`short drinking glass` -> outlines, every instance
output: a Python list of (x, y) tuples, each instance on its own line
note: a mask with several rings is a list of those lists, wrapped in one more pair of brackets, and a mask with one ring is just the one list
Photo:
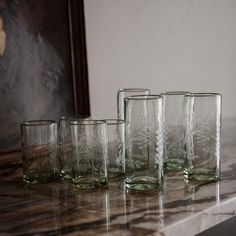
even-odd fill
[(57, 130), (55, 121), (47, 120), (34, 120), (30, 121), (25, 121), (21, 123), (21, 140), (23, 155), (23, 178), (24, 182), (29, 183), (44, 183), (49, 181), (53, 179), (58, 176), (57, 159)]
[(83, 190), (93, 189), (100, 188), (106, 185), (108, 180), (107, 165), (107, 135), (106, 122), (99, 120), (75, 120), (70, 123), (71, 128), (72, 146), (72, 155), (73, 159), (72, 164), (72, 182), (75, 188)]

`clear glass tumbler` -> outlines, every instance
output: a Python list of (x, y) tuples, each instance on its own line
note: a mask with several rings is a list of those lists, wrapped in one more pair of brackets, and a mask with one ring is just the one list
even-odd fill
[(108, 138), (108, 172), (109, 178), (113, 178), (121, 176), (125, 174), (125, 125), (124, 120), (110, 119), (106, 119)]
[(58, 134), (58, 157), (60, 173), (61, 177), (65, 178), (69, 178), (71, 177), (72, 163), (72, 144), (70, 128), (70, 123), (71, 119), (63, 116), (58, 118), (57, 126)]
[(105, 121), (97, 120), (75, 120), (69, 123), (71, 127), (72, 147), (72, 182), (75, 188), (83, 190), (93, 189), (100, 188), (107, 185), (108, 178), (107, 165), (107, 129)]
[(160, 94), (163, 96), (164, 102), (163, 107), (164, 105), (164, 163), (164, 167), (165, 171), (179, 171), (184, 169), (185, 161), (184, 138), (184, 96), (190, 92), (176, 91), (173, 91)]
[(220, 146), (221, 124), (221, 108), (222, 98), (221, 94), (215, 93), (192, 93), (194, 94), (185, 95), (184, 101), (185, 105), (186, 119), (185, 144), (187, 159), (186, 158), (185, 177), (188, 179), (193, 179), (201, 181), (211, 181), (218, 180), (220, 176)]
[(21, 140), (23, 155), (23, 181), (27, 183), (45, 183), (49, 181), (58, 177), (57, 154), (57, 130), (55, 121), (47, 120), (34, 120), (30, 121), (25, 121), (21, 123)]
[(158, 95), (138, 95), (136, 96), (132, 96), (125, 98), (125, 115), (126, 129), (125, 133), (126, 145), (126, 187), (135, 190), (148, 190), (158, 188), (162, 186), (163, 176), (163, 98)]
[(148, 95), (150, 94), (150, 90), (146, 88), (126, 88), (124, 89), (119, 89), (117, 93), (117, 109), (118, 119), (120, 119), (124, 120), (125, 116), (124, 115), (125, 110), (124, 99), (127, 97), (135, 95)]

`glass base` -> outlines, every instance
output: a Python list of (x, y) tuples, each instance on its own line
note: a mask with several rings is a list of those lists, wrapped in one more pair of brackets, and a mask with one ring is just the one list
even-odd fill
[(111, 171), (109, 170), (108, 174), (109, 172), (109, 179), (115, 179), (121, 177), (125, 175), (123, 172), (119, 171)]
[(64, 170), (61, 170), (60, 175), (61, 178), (66, 179), (71, 179), (72, 175), (72, 174), (71, 170), (66, 169), (62, 169)]
[(59, 178), (60, 177), (56, 174), (54, 175), (50, 174), (44, 175), (35, 174), (32, 174), (28, 175), (23, 175), (23, 182), (27, 184), (34, 184), (47, 183), (55, 180)]
[(195, 169), (197, 170), (192, 169), (190, 170), (184, 170), (184, 177), (189, 180), (193, 180), (205, 182), (213, 182), (219, 180), (219, 177), (215, 175), (215, 171), (213, 174), (211, 171), (204, 169)]
[(129, 189), (135, 190), (139, 190), (143, 191), (144, 190), (148, 190), (159, 189), (160, 187), (160, 186), (157, 182), (157, 178), (148, 176), (136, 176), (138, 177), (134, 177), (128, 178), (125, 180), (126, 186)]
[(181, 160), (168, 160), (168, 161), (164, 163), (164, 168), (165, 172), (170, 171), (180, 171), (184, 170), (184, 166), (185, 168), (183, 161)]
[(107, 182), (104, 180), (99, 179), (95, 178), (80, 178), (78, 179), (72, 179), (72, 183), (75, 189), (84, 190), (90, 190), (102, 188), (106, 186), (107, 186)]

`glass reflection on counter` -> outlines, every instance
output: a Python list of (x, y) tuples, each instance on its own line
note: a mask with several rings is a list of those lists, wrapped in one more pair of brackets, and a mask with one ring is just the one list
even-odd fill
[[(110, 209), (109, 190), (107, 189), (103, 189), (99, 191), (75, 191), (75, 197), (77, 205), (77, 206), (74, 212), (75, 216), (73, 217), (79, 219), (80, 224), (79, 224), (81, 228), (89, 230), (94, 230), (97, 228), (102, 229), (102, 231), (109, 231), (110, 225)], [(86, 222), (91, 222), (89, 223)]]
[[(205, 200), (206, 203), (209, 202), (209, 199), (212, 200), (213, 206), (215, 205), (219, 205), (220, 203), (220, 183), (218, 180), (217, 182), (209, 184), (203, 183), (200, 184), (195, 182), (185, 182), (185, 191), (187, 202), (188, 200), (187, 206), (189, 210), (192, 214), (190, 215), (193, 215), (200, 210), (200, 206), (202, 209), (202, 206)], [(198, 193), (201, 188), (201, 194), (198, 194)]]
[(62, 235), (61, 228), (61, 217), (60, 196), (60, 190), (57, 183), (56, 184), (52, 186), (42, 185), (37, 185), (25, 188), (24, 190), (27, 194), (25, 196), (27, 202), (26, 206), (23, 210), (19, 209), (19, 214), (23, 214), (21, 218), (18, 214), (18, 217), (23, 219), (23, 221), (17, 223), (20, 223), (20, 231), (24, 234), (35, 234), (39, 235), (43, 234)]
[(131, 228), (139, 228), (137, 227), (145, 228), (145, 225), (149, 225), (148, 226), (152, 225), (152, 228), (155, 228), (156, 230), (161, 231), (164, 227), (164, 219), (165, 215), (164, 214), (164, 201), (165, 203), (164, 195), (162, 191), (152, 191), (146, 192), (138, 191), (140, 192), (130, 190), (126, 190), (126, 227)]
[(204, 205), (212, 201), (212, 205), (219, 205), (220, 201), (220, 183), (202, 184), (190, 182), (185, 182), (181, 179), (167, 178), (164, 182), (163, 190), (141, 191), (134, 191), (126, 188), (125, 184), (123, 179), (118, 182), (111, 182), (109, 188), (98, 191), (81, 191), (73, 189), (71, 185), (65, 182), (42, 186), (38, 185), (31, 188), (32, 196), (29, 200), (27, 210), (27, 215), (29, 219), (24, 226), (25, 231), (28, 228), (34, 228), (33, 233), (38, 233), (40, 229), (36, 227), (39, 220), (43, 220), (47, 228), (47, 233), (59, 235), (69, 232), (75, 232), (80, 231), (88, 233), (98, 230), (98, 232), (114, 232), (118, 234), (122, 231), (127, 230), (127, 232), (131, 230), (135, 232), (135, 230), (148, 228), (160, 232), (164, 232), (167, 225), (164, 223), (171, 221), (173, 213), (177, 213), (181, 217), (191, 216), (204, 209)]

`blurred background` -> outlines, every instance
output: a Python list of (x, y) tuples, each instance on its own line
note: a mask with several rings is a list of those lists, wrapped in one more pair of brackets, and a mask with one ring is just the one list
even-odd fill
[(150, 88), (153, 94), (171, 90), (183, 90), (195, 92), (218, 92), (223, 94), (223, 119), (236, 117), (236, 91), (236, 4), (236, 0), (206, 0), (202, 1), (196, 0), (113, 0), (85, 0), (86, 33), (88, 56), (90, 96), (92, 118), (101, 118), (116, 117), (116, 93), (119, 88), (138, 87)]

